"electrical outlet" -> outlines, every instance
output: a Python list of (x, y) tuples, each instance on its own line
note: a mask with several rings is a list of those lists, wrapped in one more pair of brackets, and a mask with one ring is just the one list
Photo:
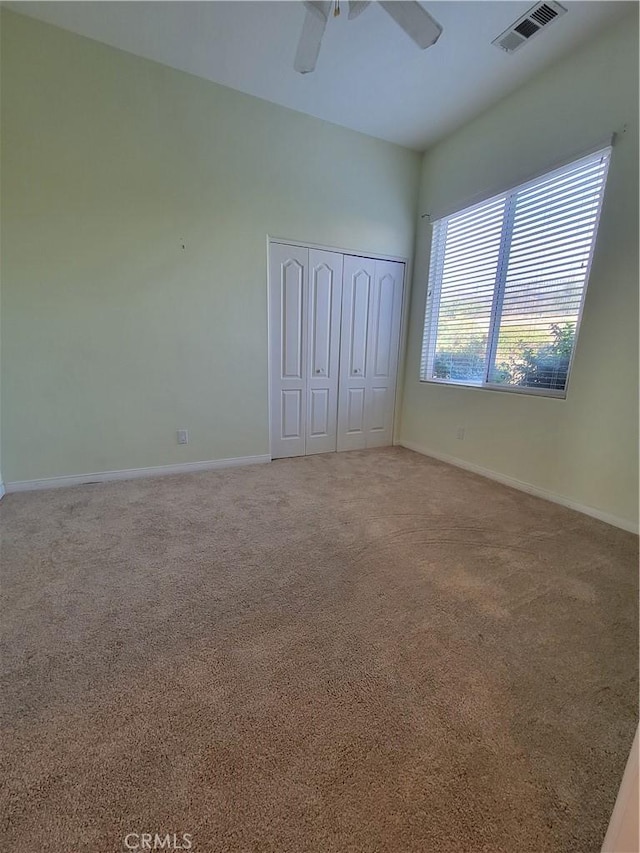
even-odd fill
[(184, 429), (179, 429), (177, 432), (177, 443), (180, 445), (185, 445), (189, 443), (188, 430)]
[(464, 440), (465, 436), (465, 427), (463, 426), (458, 426), (456, 430), (456, 439), (459, 440)]

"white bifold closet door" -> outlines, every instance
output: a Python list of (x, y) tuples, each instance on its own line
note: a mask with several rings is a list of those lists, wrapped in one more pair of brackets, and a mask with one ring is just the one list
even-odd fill
[(392, 445), (404, 273), (404, 263), (376, 260), (348, 255), (344, 257), (343, 280), (337, 450), (350, 450)]
[(343, 256), (338, 253), (272, 243), (270, 247), (269, 294), (271, 358), (271, 454), (275, 458), (335, 451), (337, 447), (337, 421), (341, 302), (343, 267)]

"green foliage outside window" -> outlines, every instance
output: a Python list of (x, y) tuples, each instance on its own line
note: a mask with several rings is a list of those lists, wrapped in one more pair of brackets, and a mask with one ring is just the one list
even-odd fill
[[(508, 354), (497, 363), (491, 373), (490, 381), (496, 384), (557, 390), (565, 390), (570, 360), (575, 336), (575, 324), (569, 322), (562, 324), (550, 324), (550, 341), (537, 347), (533, 347), (521, 340), (510, 341), (504, 337), (499, 343), (498, 351), (501, 355), (507, 350)], [(482, 384), (484, 378), (487, 341), (486, 335), (465, 341), (464, 347), (435, 352), (433, 378), (461, 382)]]

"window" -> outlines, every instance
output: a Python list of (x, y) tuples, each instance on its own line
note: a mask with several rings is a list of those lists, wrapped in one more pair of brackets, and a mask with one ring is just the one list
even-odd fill
[(585, 294), (611, 149), (606, 148), (514, 189), (434, 222), (421, 367), (421, 380), (564, 397)]

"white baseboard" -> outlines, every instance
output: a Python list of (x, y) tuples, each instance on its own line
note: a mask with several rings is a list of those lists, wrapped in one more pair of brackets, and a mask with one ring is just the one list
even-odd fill
[(618, 517), (536, 486), (475, 464), (459, 458), (436, 452), (413, 442), (400, 440), (399, 445), (424, 455), (472, 472), (505, 485), (558, 504), (577, 511), (632, 533), (638, 533), (638, 525), (625, 519)]
[(61, 476), (43, 479), (8, 482), (6, 486), (7, 493), (47, 489), (131, 479), (187, 473), (271, 462), (271, 455), (257, 455), (251, 456), (165, 465), (161, 466), (108, 471), (79, 475)]

